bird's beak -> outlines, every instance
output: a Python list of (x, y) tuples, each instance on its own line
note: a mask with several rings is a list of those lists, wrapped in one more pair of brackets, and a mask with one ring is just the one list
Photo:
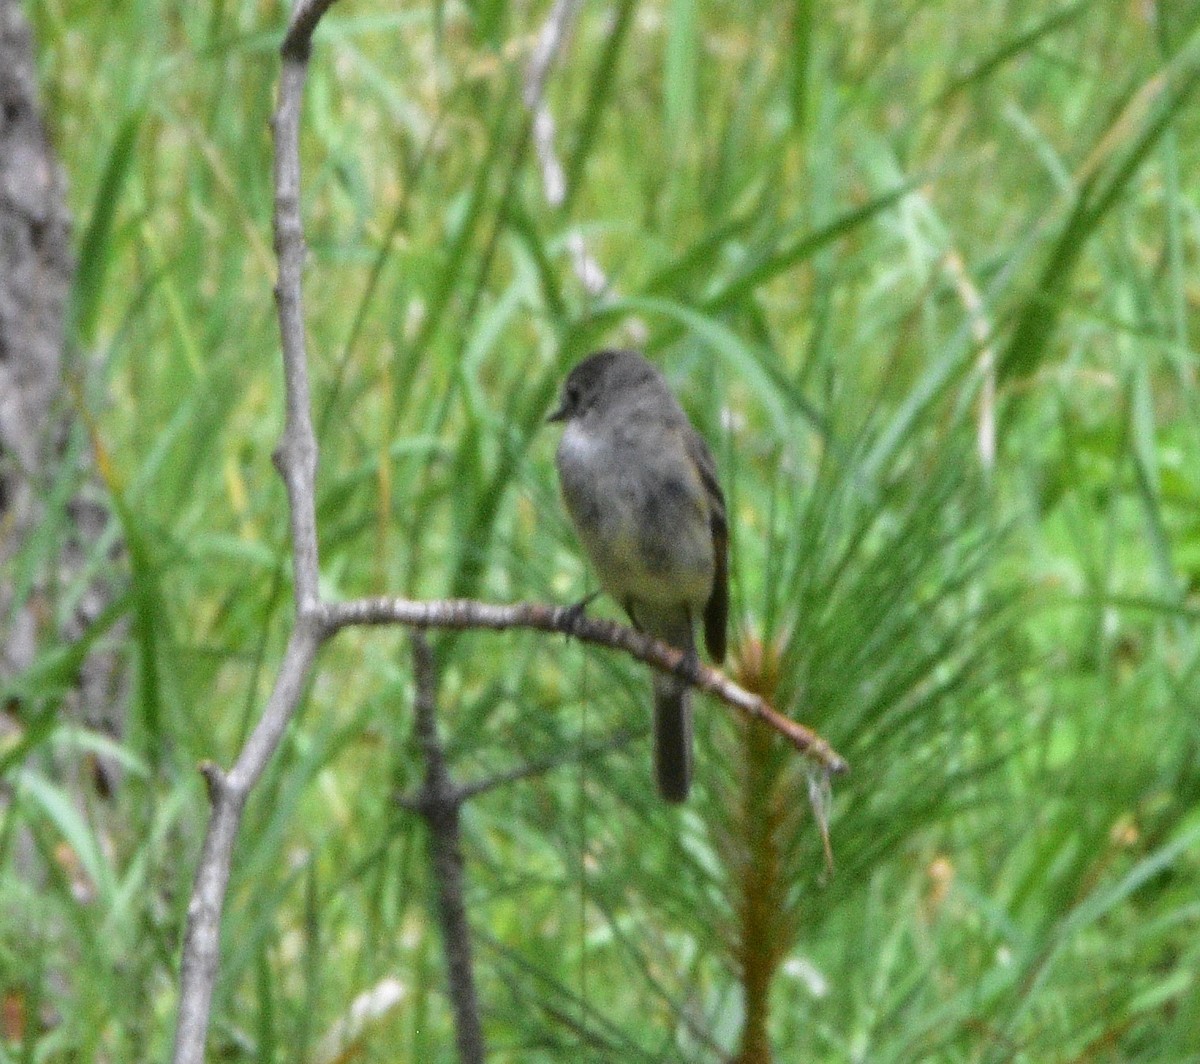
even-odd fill
[(563, 421), (568, 417), (568, 411), (566, 403), (564, 399), (557, 408), (550, 414), (546, 418), (547, 423), (551, 423)]

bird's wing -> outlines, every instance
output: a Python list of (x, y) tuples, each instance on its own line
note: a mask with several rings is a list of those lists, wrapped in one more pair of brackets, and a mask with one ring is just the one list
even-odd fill
[(728, 530), (725, 499), (717, 478), (715, 462), (706, 441), (693, 428), (689, 437), (689, 454), (699, 472), (707, 496), (710, 530), (713, 544), (714, 574), (711, 593), (704, 610), (705, 641), (711, 658), (719, 664), (725, 657), (729, 605)]

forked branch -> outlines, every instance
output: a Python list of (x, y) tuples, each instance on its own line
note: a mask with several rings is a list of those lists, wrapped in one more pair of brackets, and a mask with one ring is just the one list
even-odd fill
[[(821, 736), (785, 716), (717, 670), (686, 660), (679, 651), (618, 624), (579, 616), (570, 608), (524, 603), (503, 606), (464, 600), (423, 602), (385, 598), (339, 603), (321, 601), (318, 582), (319, 562), (315, 507), (315, 479), (318, 451), (311, 415), (305, 343), (302, 274), (306, 250), (301, 215), (299, 129), (312, 35), (333, 0), (299, 0), (293, 10), (281, 49), (282, 63), (278, 104), (272, 123), (276, 146), (274, 221), (279, 273), (275, 291), (279, 317), (286, 400), (286, 426), (274, 459), (287, 488), (292, 537), (295, 623), (271, 694), (255, 727), (228, 774), (212, 763), (203, 767), (212, 806), (189, 906), (181, 962), (180, 996), (173, 1056), (174, 1064), (203, 1064), (213, 991), (219, 967), (220, 928), (235, 842), (246, 802), (277, 747), (305, 691), (318, 650), (325, 639), (346, 626), (395, 624), (409, 627), (500, 630), (518, 628), (567, 634), (585, 642), (621, 651), (660, 670), (671, 672), (749, 717), (764, 720), (831, 774), (845, 771), (846, 763)], [(556, 48), (575, 4), (561, 0)], [(536, 115), (544, 77), (538, 78), (525, 102)], [(548, 68), (550, 56), (538, 57)]]

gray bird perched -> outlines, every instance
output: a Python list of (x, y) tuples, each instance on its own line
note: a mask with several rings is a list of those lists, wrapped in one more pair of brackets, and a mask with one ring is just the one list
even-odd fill
[[(695, 657), (694, 625), (697, 615), (703, 615), (706, 646), (717, 663), (725, 656), (728, 607), (728, 539), (725, 503), (710, 450), (672, 394), (661, 372), (636, 351), (604, 351), (591, 355), (572, 370), (563, 387), (560, 404), (548, 420), (566, 422), (556, 458), (565, 505), (603, 588), (623, 606), (635, 627)], [(692, 770), (692, 728), (690, 691), (676, 677), (654, 673), (654, 760), (658, 790), (666, 801), (682, 802), (689, 792)]]

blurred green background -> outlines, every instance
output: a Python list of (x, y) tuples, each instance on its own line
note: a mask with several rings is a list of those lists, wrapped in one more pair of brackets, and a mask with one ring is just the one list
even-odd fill
[[(1200, 5), (1192, 0), (793, 3), (641, 0), (586, 5), (546, 87), (569, 198), (547, 207), (519, 89), (547, 4), (340, 2), (316, 35), (303, 127), (309, 350), (321, 451), (317, 502), (324, 592), (574, 601), (589, 580), (558, 500), (546, 412), (567, 367), (594, 346), (638, 341), (663, 368), (717, 457), (733, 524), (734, 673), (828, 737), (854, 767), (831, 791), (832, 874), (808, 802), (820, 783), (794, 754), (708, 700), (699, 701), (698, 788), (680, 811), (656, 801), (650, 784), (646, 671), (610, 654), (528, 632), (437, 637), (441, 721), (456, 778), (466, 784), (545, 758), (560, 764), (471, 802), (462, 825), (485, 1032), (495, 1061), (1170, 1062), (1200, 1061), (1200, 631), (1200, 280)], [(271, 114), (284, 12), (276, 3), (28, 0), (50, 130), (68, 173), (79, 259), (72, 323), (75, 385), (64, 398), (93, 438), (125, 552), (112, 566), (124, 591), (91, 636), (120, 650), (133, 676), (116, 793), (76, 795), (40, 752), (92, 749), (60, 710), (75, 658), (48, 636), (30, 673), (5, 682), (23, 738), (0, 754), (11, 792), (0, 837), (0, 990), (5, 996), (4, 1061), (162, 1060), (170, 1047), (182, 924), (208, 808), (197, 761), (231, 762), (270, 689), (292, 612), (286, 498), (269, 459), (283, 423), (271, 229)], [(209, 1057), (221, 1061), (454, 1061), (423, 825), (393, 801), (420, 781), (407, 636), (381, 630), (344, 633), (325, 649), (306, 699), (246, 813), (231, 882)], [(358, 995), (387, 986), (397, 999), (343, 1045), (328, 1040)], [(573, 274), (566, 242), (576, 229), (610, 279), (608, 294), (590, 298)], [(24, 560), (67, 535), (63, 500), (55, 495)], [(44, 858), (41, 882), (20, 874), (14, 840), (26, 835)], [(595, 752), (625, 728), (633, 740)]]

